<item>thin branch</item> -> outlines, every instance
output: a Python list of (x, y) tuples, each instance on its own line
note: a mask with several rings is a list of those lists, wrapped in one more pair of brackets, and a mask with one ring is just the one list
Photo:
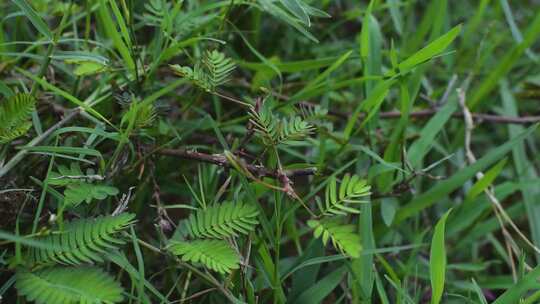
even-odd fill
[[(208, 154), (191, 150), (181, 149), (162, 149), (157, 152), (158, 154), (172, 156), (214, 164), (226, 168), (234, 168), (234, 167), (223, 154)], [(281, 174), (284, 174), (288, 177), (303, 176), (312, 175), (316, 173), (317, 169), (313, 167), (302, 169), (297, 169), (283, 170), (283, 173), (278, 172), (259, 165), (243, 164), (243, 165), (249, 172), (255, 176), (279, 179)]]
[[(484, 113), (471, 113), (472, 117), (475, 122), (484, 122), (504, 124), (532, 124), (540, 122), (540, 115), (530, 116), (521, 116), (517, 117), (503, 116)], [(438, 112), (438, 108), (433, 108), (429, 109), (415, 111), (410, 113), (410, 117), (417, 118), (428, 118), (434, 115)], [(384, 119), (398, 119), (403, 115), (398, 111), (379, 112), (379, 118)], [(286, 101), (290, 99), (290, 96), (273, 91), (268, 91), (271, 95), (279, 99)], [(455, 85), (455, 80), (451, 79), (446, 92), (438, 103), (443, 104), (448, 97), (449, 89)], [(350, 114), (336, 111), (330, 110), (327, 112), (331, 115), (343, 118), (348, 118)], [(308, 107), (314, 107), (315, 105), (308, 101), (302, 101), (298, 103)], [(454, 113), (451, 118), (459, 119), (463, 119), (463, 113)], [(249, 82), (241, 81), (236, 84), (243, 87), (250, 87)], [(362, 119), (365, 117), (365, 113), (361, 113), (358, 119)]]
[(209, 288), (195, 293), (187, 297), (185, 297), (179, 300), (171, 302), (172, 303), (182, 303), (187, 301), (192, 300), (205, 294), (214, 291), (218, 289), (216, 288)]
[[(471, 113), (472, 121), (479, 122), (484, 122), (507, 124), (532, 124), (540, 122), (540, 116), (525, 116), (517, 117), (503, 116), (481, 113)], [(422, 110), (410, 113), (410, 117), (421, 118), (427, 118), (434, 115), (439, 111), (436, 109), (429, 109), (427, 110)], [(391, 119), (395, 118), (399, 118), (402, 114), (398, 111), (391, 111), (389, 112), (381, 112), (379, 115), (380, 118)], [(456, 118), (463, 119), (464, 115), (463, 113), (455, 113), (451, 117)]]
[[(471, 113), (472, 120), (478, 123), (483, 122), (506, 124), (532, 124), (540, 122), (540, 116), (522, 116), (518, 117), (504, 116), (481, 113)], [(411, 118), (429, 118), (435, 115), (438, 111), (438, 109), (427, 109), (409, 113)], [(398, 119), (403, 115), (398, 111), (379, 112), (379, 118), (384, 119)], [(329, 111), (328, 113), (335, 116), (343, 118), (347, 118), (348, 114), (334, 111)], [(463, 119), (464, 115), (463, 113), (453, 113), (451, 118), (459, 119)], [(312, 103), (302, 102), (304, 105), (313, 107)], [(365, 113), (361, 113), (359, 119), (362, 119), (365, 115)]]

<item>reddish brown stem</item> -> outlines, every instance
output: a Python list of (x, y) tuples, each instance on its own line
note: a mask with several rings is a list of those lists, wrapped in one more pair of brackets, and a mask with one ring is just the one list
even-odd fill
[[(178, 157), (186, 159), (190, 159), (203, 162), (210, 163), (226, 168), (235, 168), (229, 162), (225, 156), (221, 154), (208, 154), (191, 150), (181, 149), (162, 149), (156, 152), (159, 154)], [(280, 178), (280, 173), (275, 170), (269, 169), (263, 166), (258, 165), (244, 164), (244, 167), (248, 170), (255, 176), (261, 177)], [(283, 170), (283, 174), (289, 177), (312, 175), (316, 173), (317, 169), (313, 167), (310, 168), (298, 169)]]

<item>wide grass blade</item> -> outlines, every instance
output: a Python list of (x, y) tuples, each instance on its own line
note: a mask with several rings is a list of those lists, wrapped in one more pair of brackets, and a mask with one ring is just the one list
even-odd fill
[(435, 40), (422, 49), (417, 52), (405, 60), (401, 62), (398, 66), (401, 73), (405, 73), (411, 70), (416, 66), (421, 64), (441, 54), (456, 38), (461, 31), (461, 25), (458, 25), (445, 34)]
[(445, 282), (446, 266), (447, 262), (445, 244), (445, 225), (447, 218), (451, 211), (449, 209), (436, 224), (434, 234), (432, 240), (430, 254), (430, 273), (432, 293), (431, 300), (431, 304), (436, 304), (440, 303), (444, 289)]
[(522, 296), (525, 292), (531, 289), (538, 289), (538, 279), (540, 276), (540, 266), (537, 266), (514, 285), (504, 292), (493, 304), (498, 304), (519, 303)]
[(413, 168), (418, 168), (425, 156), (431, 149), (436, 138), (439, 133), (445, 126), (457, 108), (457, 98), (451, 98), (428, 122), (422, 129), (417, 140), (412, 143), (407, 153), (408, 159)]
[(14, 3), (22, 10), (25, 15), (30, 21), (38, 31), (50, 40), (53, 40), (53, 35), (49, 29), (47, 25), (43, 20), (26, 0), (10, 0)]
[(308, 289), (301, 293), (298, 298), (294, 303), (298, 304), (307, 303), (305, 304), (319, 303), (333, 291), (336, 286), (338, 286), (347, 270), (346, 266), (342, 266), (324, 277)]
[[(529, 225), (531, 232), (533, 242), (536, 246), (540, 246), (540, 207), (537, 202), (540, 196), (540, 192), (537, 186), (531, 185), (521, 189)], [(533, 164), (529, 159), (526, 152), (526, 147), (525, 143), (520, 142), (515, 144), (512, 149), (512, 157), (515, 168), (515, 173), (517, 174), (518, 180), (522, 182), (526, 180), (537, 179), (538, 175)], [(515, 118), (518, 114), (517, 103), (513, 96), (507, 81), (504, 78), (500, 83), (500, 94), (502, 98), (504, 113)], [(516, 125), (509, 125), (508, 130), (510, 137), (513, 137), (522, 132), (523, 132), (523, 127)], [(540, 261), (540, 255), (537, 254), (537, 261)], [(532, 138), (530, 142), (536, 142)]]

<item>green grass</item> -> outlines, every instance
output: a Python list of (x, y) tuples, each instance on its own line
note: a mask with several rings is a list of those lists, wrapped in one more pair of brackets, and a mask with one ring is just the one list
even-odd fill
[[(239, 1), (155, 0), (98, 0), (76, 1), (44, 0), (11, 0), (0, 3), (0, 226), (0, 297), (7, 303), (350, 303), (433, 303), (537, 303), (540, 298), (540, 241), (539, 176), (540, 6), (530, 1), (268, 0)], [(472, 112), (473, 128), (469, 122), (467, 109)], [(76, 283), (75, 276), (90, 283)]]

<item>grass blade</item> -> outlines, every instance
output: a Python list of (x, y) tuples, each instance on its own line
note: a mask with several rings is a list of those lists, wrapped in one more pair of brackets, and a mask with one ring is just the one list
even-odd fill
[[(523, 198), (530, 228), (533, 242), (536, 246), (540, 246), (540, 207), (537, 203), (540, 192), (537, 186), (532, 185), (521, 188), (521, 191)], [(529, 160), (526, 153), (526, 148), (524, 143), (517, 143), (512, 149), (512, 156), (515, 168), (519, 181), (529, 180), (538, 178), (538, 175), (535, 170), (533, 165)], [(503, 79), (500, 83), (500, 93), (502, 97), (504, 113), (515, 117), (518, 113), (516, 106), (516, 102), (511, 92), (507, 81)], [(509, 125), (508, 130), (510, 137), (515, 136), (523, 131), (523, 127), (515, 125)], [(540, 261), (540, 256), (537, 254), (537, 261)]]
[(326, 70), (320, 74), (314, 79), (307, 84), (304, 88), (291, 97), (289, 103), (298, 101), (304, 97), (303, 95), (307, 93), (311, 90), (315, 89), (321, 85), (330, 75), (334, 71), (340, 67), (349, 58), (353, 51), (348, 51), (342, 55), (330, 66)]
[(470, 166), (466, 167), (447, 179), (439, 183), (425, 192), (417, 196), (410, 202), (399, 210), (398, 211), (395, 218), (394, 224), (397, 224), (427, 208), (443, 197), (462, 186), (466, 181), (473, 177), (478, 172), (484, 170), (492, 164), (499, 160), (514, 148), (514, 146), (522, 141), (536, 130), (539, 125), (534, 125), (504, 144), (492, 150), (486, 155)]
[(501, 304), (516, 303), (520, 303), (521, 296), (528, 290), (534, 288), (538, 289), (538, 281), (537, 281), (540, 276), (540, 266), (537, 266), (516, 284), (507, 290), (499, 297), (497, 299), (493, 304)]
[(102, 23), (102, 25), (107, 35), (113, 42), (113, 44), (119, 53), (127, 67), (131, 71), (135, 71), (135, 63), (132, 57), (128, 48), (124, 42), (121, 36), (116, 29), (116, 25), (112, 18), (111, 14), (109, 12), (109, 8), (106, 0), (100, 0), (99, 2), (98, 15)]
[(452, 209), (449, 209), (436, 224), (431, 246), (430, 255), (430, 272), (432, 293), (431, 304), (439, 304), (444, 290), (446, 267), (446, 260), (445, 237), (445, 226), (446, 220)]
[(425, 62), (442, 53), (456, 38), (461, 31), (461, 25), (458, 25), (445, 34), (435, 40), (422, 49), (417, 52), (405, 60), (401, 62), (398, 66), (401, 73), (405, 73), (409, 71), (418, 65)]
[(474, 90), (474, 93), (467, 103), (468, 107), (472, 110), (479, 106), (483, 102), (485, 97), (497, 86), (500, 79), (509, 72), (524, 52), (534, 43), (535, 43), (540, 35), (540, 10), (535, 16), (534, 20), (530, 24), (523, 41), (518, 45), (514, 46), (500, 61), (498, 65), (490, 71), (489, 76), (481, 82), (478, 88)]
[(388, 79), (390, 80), (381, 81), (374, 87), (371, 93), (366, 100), (361, 103), (359, 103), (355, 110), (349, 119), (345, 128), (343, 136), (346, 139), (350, 138), (351, 134), (356, 123), (362, 111), (370, 112), (363, 121), (360, 128), (364, 126), (377, 112), (385, 98), (388, 94), (391, 87), (396, 81), (392, 79)]
[(38, 31), (50, 40), (53, 40), (53, 35), (49, 29), (47, 25), (43, 20), (31, 6), (26, 0), (12, 0), (12, 2), (16, 4), (23, 12), (30, 21)]
[(419, 138), (411, 145), (408, 151), (408, 159), (413, 168), (418, 168), (422, 159), (430, 150), (438, 133), (442, 130), (457, 108), (457, 98), (451, 98), (428, 122), (422, 129), (420, 132)]
[(314, 303), (319, 303), (332, 292), (335, 287), (340, 283), (347, 269), (344, 265), (326, 276), (308, 289), (303, 292), (294, 303), (296, 304), (307, 303), (311, 304)]
[(49, 90), (61, 96), (75, 104), (81, 108), (85, 111), (93, 115), (97, 118), (105, 122), (113, 127), (115, 126), (98, 112), (88, 105), (74, 96), (63, 90), (51, 84), (44, 79), (39, 78), (32, 74), (20, 68), (16, 67), (17, 71), (29, 78), (40, 84), (44, 88)]

